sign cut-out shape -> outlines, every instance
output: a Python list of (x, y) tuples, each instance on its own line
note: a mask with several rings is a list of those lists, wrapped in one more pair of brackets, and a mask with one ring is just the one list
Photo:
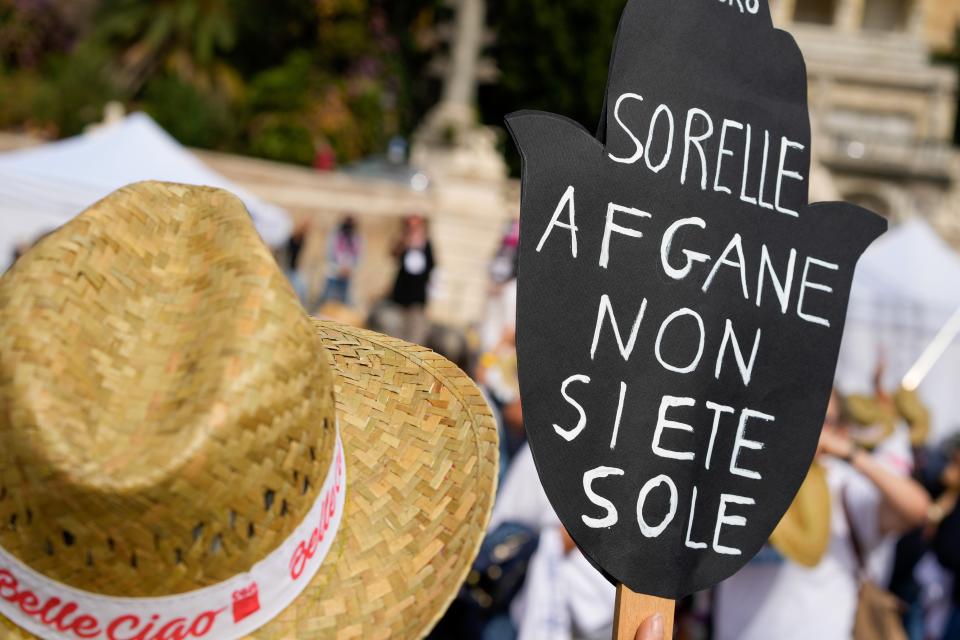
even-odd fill
[(854, 269), (861, 252), (887, 228), (881, 217), (847, 203), (808, 204), (811, 141), (804, 60), (791, 35), (772, 27), (767, 3), (761, 0), (629, 0), (614, 47), (602, 122), (596, 137), (571, 120), (553, 114), (525, 111), (509, 115), (507, 124), (523, 158), (517, 340), (524, 420), (540, 477), (555, 510), (582, 551), (605, 575), (639, 593), (675, 598), (712, 586), (737, 571), (760, 549), (791, 502), (813, 459), (832, 384)]

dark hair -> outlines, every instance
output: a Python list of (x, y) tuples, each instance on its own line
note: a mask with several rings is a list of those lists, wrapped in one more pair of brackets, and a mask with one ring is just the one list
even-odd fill
[(338, 231), (344, 238), (349, 246), (351, 251), (356, 251), (356, 221), (352, 215), (347, 215), (341, 220)]
[(832, 392), (836, 396), (838, 409), (837, 420), (838, 426), (848, 426), (854, 424), (855, 419), (848, 400), (847, 396), (839, 391), (838, 389), (834, 388)]
[[(956, 433), (946, 438), (943, 443), (943, 449), (947, 456), (951, 456), (960, 454), (960, 433)], [(955, 431), (960, 431), (960, 426), (955, 427)]]

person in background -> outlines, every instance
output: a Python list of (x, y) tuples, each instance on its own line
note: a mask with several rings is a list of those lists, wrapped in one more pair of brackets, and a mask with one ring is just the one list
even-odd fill
[(500, 452), (500, 479), (503, 480), (512, 459), (526, 441), (520, 396), (515, 332), (512, 325), (505, 331), (500, 342), (481, 353), (477, 363), (474, 377), (484, 394), (494, 412), (498, 427)]
[(330, 234), (327, 245), (326, 284), (320, 301), (321, 305), (328, 302), (338, 302), (345, 305), (352, 305), (351, 290), (351, 279), (360, 261), (362, 252), (361, 239), (357, 232), (355, 219), (348, 215), (342, 219), (336, 230)]
[(489, 351), (497, 347), (503, 340), (505, 335), (515, 331), (516, 318), (517, 276), (519, 241), (519, 220), (513, 220), (506, 226), (500, 245), (489, 266), (489, 286), (483, 314), (479, 326), (480, 348), (481, 352)]
[(873, 393), (846, 396), (846, 405), (853, 422), (852, 437), (857, 443), (869, 449), (882, 448), (889, 444), (889, 440), (908, 439), (911, 450), (916, 451), (922, 448), (930, 432), (930, 414), (916, 390), (909, 390), (901, 386), (891, 394), (882, 386), (885, 375), (885, 356), (881, 353), (878, 357), (877, 365), (874, 372)]
[[(921, 477), (918, 462), (922, 464), (924, 457), (923, 447), (930, 430), (930, 413), (917, 392), (900, 386), (892, 393), (884, 385), (886, 366), (886, 355), (881, 351), (878, 355), (874, 372), (872, 393), (846, 396), (845, 406), (850, 416), (852, 425), (849, 434), (855, 443), (873, 453), (890, 470), (904, 476), (913, 475), (929, 493), (930, 487)], [(868, 554), (868, 573), (875, 584), (888, 586), (891, 593), (898, 598), (904, 609), (901, 613), (903, 629), (911, 640), (924, 640), (926, 621), (923, 587), (913, 579), (918, 562), (924, 558), (923, 547), (930, 544), (914, 530), (901, 536), (888, 536)], [(911, 549), (911, 543), (920, 542)]]
[[(616, 589), (590, 563), (577, 548), (550, 505), (537, 473), (529, 446), (525, 445), (517, 454), (508, 471), (493, 511), (490, 527), (491, 532), (504, 523), (520, 523), (539, 533), (539, 543), (530, 561), (522, 590), (511, 605), (511, 616), (520, 640), (606, 640), (611, 638)], [(652, 621), (641, 639), (662, 637), (663, 625)]]
[(900, 454), (887, 460), (887, 453), (878, 450), (872, 454), (856, 445), (849, 435), (850, 425), (839, 394), (833, 392), (828, 406), (817, 451), (817, 462), (824, 468), (829, 499), (829, 540), (825, 551), (816, 566), (805, 567), (776, 553), (761, 553), (736, 574), (717, 587), (714, 614), (714, 637), (718, 640), (810, 640), (849, 640), (852, 635), (858, 600), (861, 566), (854, 544), (858, 544), (866, 557), (889, 536), (903, 533), (924, 522), (930, 502), (929, 496), (920, 484), (903, 472)]
[(287, 242), (285, 258), (283, 265), (285, 273), (302, 304), (307, 307), (308, 285), (304, 274), (299, 266), (299, 262), (303, 247), (310, 229), (310, 219), (304, 218), (297, 223)]
[[(950, 580), (948, 571), (937, 562), (936, 551), (943, 550), (945, 558), (949, 556), (949, 548), (944, 548), (945, 537), (940, 533), (941, 525), (948, 519), (955, 508), (960, 487), (960, 440), (954, 439), (940, 445), (919, 450), (916, 476), (933, 498), (924, 525), (903, 536), (897, 543), (896, 560), (890, 584), (891, 591), (906, 604), (903, 623), (911, 640), (925, 640), (938, 636), (948, 616)], [(960, 634), (959, 626), (953, 633)], [(954, 543), (960, 543), (960, 537)]]
[(336, 153), (332, 146), (327, 141), (323, 141), (316, 146), (316, 151), (314, 157), (313, 166), (315, 170), (325, 172), (334, 171), (337, 167), (337, 160)]
[(394, 255), (398, 262), (396, 279), (390, 299), (395, 304), (403, 309), (405, 314), (404, 329), (399, 337), (413, 343), (424, 344), (430, 331), (425, 309), (428, 298), (428, 285), (435, 263), (426, 219), (419, 215), (411, 215), (404, 220), (402, 236), (394, 251)]
[(489, 274), (492, 284), (501, 284), (515, 278), (517, 273), (517, 264), (519, 249), (519, 240), (520, 228), (518, 219), (513, 219), (505, 225), (500, 245), (489, 266)]
[(479, 356), (474, 377), (487, 396), (497, 418), (500, 437), (500, 468), (501, 480), (506, 472), (512, 457), (525, 441), (519, 395), (519, 385), (517, 377), (516, 334), (517, 269), (519, 242), (519, 220), (512, 220), (506, 226), (498, 249), (489, 266), (489, 287), (482, 317), (478, 327)]
[(940, 477), (944, 490), (933, 507), (933, 519), (938, 521), (933, 544), (934, 550), (940, 563), (953, 577), (953, 605), (943, 636), (943, 640), (960, 640), (960, 508), (958, 508), (958, 496), (960, 496), (960, 437), (956, 437), (948, 443), (948, 461)]

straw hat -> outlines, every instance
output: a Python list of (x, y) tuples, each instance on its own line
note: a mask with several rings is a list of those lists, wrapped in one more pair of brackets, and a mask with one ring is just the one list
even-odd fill
[(816, 461), (811, 466), (805, 479), (793, 501), (769, 539), (771, 545), (787, 558), (805, 567), (814, 567), (820, 562), (829, 545), (830, 535), (831, 499), (826, 477), (826, 469)]
[(366, 331), (308, 318), (237, 198), (222, 190), (145, 181), (114, 192), (28, 251), (0, 281), (0, 637), (141, 638), (408, 638), (426, 635), (454, 597), (484, 534), (494, 494), (498, 451), (493, 420), (480, 393), (460, 370), (429, 350)]

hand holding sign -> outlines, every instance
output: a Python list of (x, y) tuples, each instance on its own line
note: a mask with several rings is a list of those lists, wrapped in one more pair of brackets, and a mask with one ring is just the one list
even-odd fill
[(673, 599), (710, 586), (734, 573), (763, 546), (803, 480), (815, 450), (832, 383), (853, 272), (858, 256), (886, 228), (883, 219), (850, 204), (807, 204), (810, 140), (804, 60), (790, 35), (772, 28), (766, 2), (755, 0), (629, 0), (615, 46), (599, 140), (571, 120), (541, 112), (517, 112), (507, 122), (524, 160), (518, 307), (518, 356), (525, 423), (542, 482), (560, 519), (588, 558), (611, 579), (641, 593)]

